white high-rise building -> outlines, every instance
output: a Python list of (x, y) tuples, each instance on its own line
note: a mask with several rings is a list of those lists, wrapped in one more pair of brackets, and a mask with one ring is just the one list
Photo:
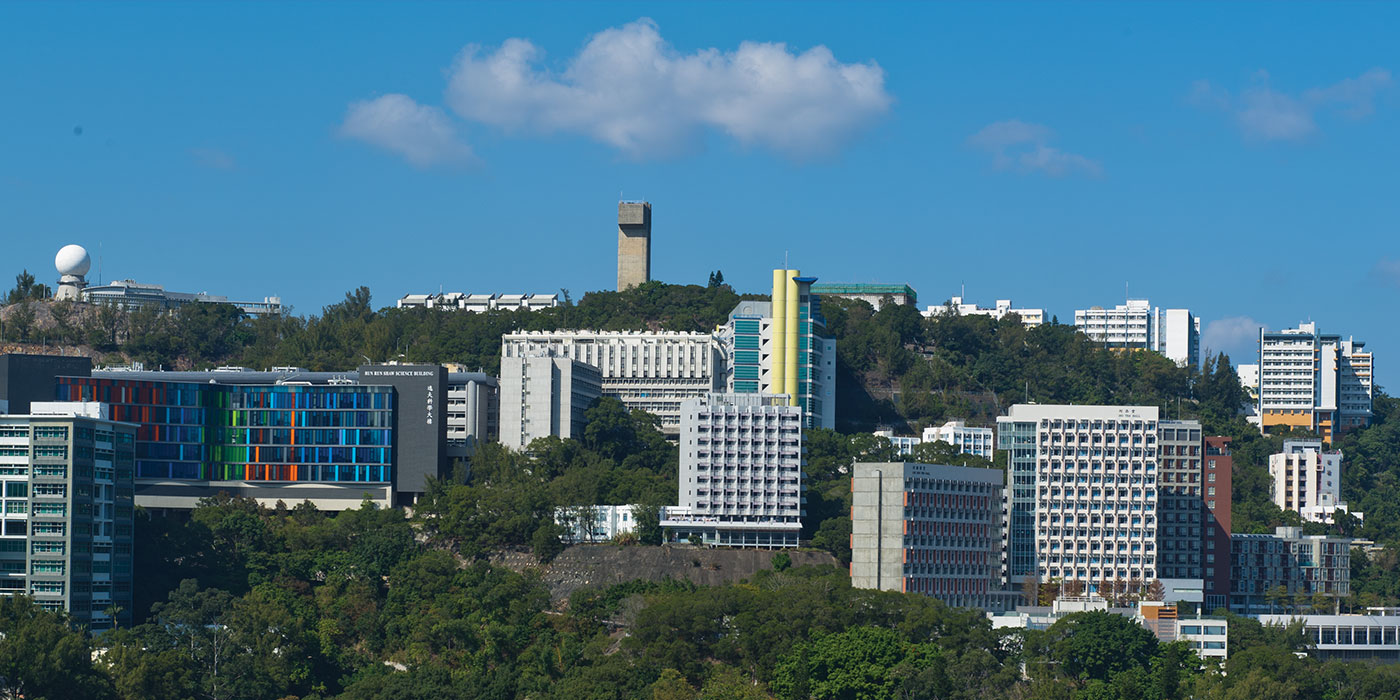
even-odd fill
[(681, 402), (721, 389), (723, 384), (723, 366), (719, 342), (711, 334), (664, 331), (601, 331), (567, 330), (510, 333), (502, 336), (502, 358), (520, 357), (544, 353), (557, 357), (567, 357), (596, 367), (601, 371), (602, 395), (618, 398), (629, 410), (642, 410), (659, 417), (663, 431), (673, 434), (679, 432)]
[(1026, 328), (1033, 328), (1042, 325), (1045, 321), (1045, 309), (1014, 308), (1010, 299), (999, 299), (993, 308), (981, 307), (974, 303), (965, 303), (962, 296), (953, 296), (946, 304), (929, 306), (920, 314), (930, 318), (942, 314), (954, 314), (962, 316), (987, 316), (999, 320), (1009, 314), (1016, 314)]
[(1276, 426), (1295, 427), (1316, 432), (1329, 444), (1338, 431), (1369, 425), (1372, 417), (1374, 354), (1364, 350), (1364, 342), (1319, 333), (1315, 323), (1301, 323), (1297, 329), (1260, 332), (1259, 413), (1264, 428)]
[(1322, 440), (1285, 440), (1282, 452), (1269, 456), (1269, 471), (1272, 482), (1271, 487), (1272, 500), (1281, 509), (1297, 512), (1306, 520), (1317, 522), (1330, 522), (1336, 509), (1347, 510), (1347, 505), (1341, 501), (1342, 451), (1324, 451)]
[(537, 355), (526, 357), (503, 357), (501, 361), (500, 398), (500, 443), (513, 449), (524, 449), (535, 439), (552, 435), (562, 438), (581, 438), (587, 409), (601, 394), (601, 379), (598, 368), (567, 358)]
[(1011, 522), (1007, 544), (1009, 575), (1014, 583), (1033, 573), (1040, 580), (1077, 580), (1086, 583), (1090, 592), (1104, 579), (1149, 581), (1157, 578), (1157, 406), (1015, 405), (998, 423), (999, 440), (1009, 450), (1007, 501)]
[(1075, 325), (1093, 341), (1114, 349), (1150, 350), (1161, 354), (1181, 366), (1199, 366), (1199, 349), (1200, 321), (1186, 309), (1164, 309), (1152, 307), (1147, 299), (1129, 299), (1126, 304), (1118, 305), (1109, 310), (1099, 306), (1075, 311)]
[(685, 401), (682, 408), (682, 427), (680, 436), (679, 507), (667, 508), (661, 524), (673, 542), (698, 534), (706, 544), (761, 547), (797, 547), (802, 522), (802, 409), (784, 395), (715, 393)]
[(990, 460), (994, 458), (995, 442), (994, 430), (986, 427), (970, 427), (962, 420), (951, 420), (940, 426), (930, 426), (923, 429), (922, 442), (943, 441), (953, 446), (963, 453), (979, 456)]

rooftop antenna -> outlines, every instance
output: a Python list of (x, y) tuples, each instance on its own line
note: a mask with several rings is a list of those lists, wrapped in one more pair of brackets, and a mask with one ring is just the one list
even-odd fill
[(789, 251), (785, 250), (784, 259), (784, 270), (788, 269), (788, 264), (789, 266), (788, 259)]

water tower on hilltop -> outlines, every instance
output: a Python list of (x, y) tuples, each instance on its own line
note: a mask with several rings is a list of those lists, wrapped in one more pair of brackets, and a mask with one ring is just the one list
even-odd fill
[(58, 252), (55, 259), (55, 266), (60, 275), (59, 285), (54, 298), (60, 300), (81, 301), (81, 290), (86, 286), (85, 277), (90, 268), (90, 256), (84, 247), (74, 244), (64, 246)]

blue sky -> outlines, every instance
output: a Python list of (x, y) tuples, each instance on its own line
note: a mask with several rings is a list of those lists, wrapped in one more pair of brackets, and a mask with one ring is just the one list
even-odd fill
[(279, 294), (300, 312), (314, 312), (362, 283), (380, 304), (420, 291), (582, 292), (614, 285), (615, 202), (620, 195), (654, 203), (654, 277), (701, 284), (717, 268), (740, 290), (760, 291), (783, 260), (826, 281), (907, 282), (931, 305), (959, 292), (984, 305), (1005, 297), (1072, 320), (1073, 308), (1120, 303), (1125, 293), (1197, 312), (1207, 327), (1205, 344), (1247, 362), (1257, 325), (1280, 328), (1313, 318), (1327, 331), (1357, 336), (1377, 352), (1380, 381), (1400, 377), (1388, 350), (1400, 347), (1397, 169), (1400, 165), (1400, 45), (1394, 41), (1400, 6), (1389, 4), (598, 4), (6, 4), (0, 14), (0, 275), (28, 269), (53, 278), (52, 253), (73, 241), (101, 254), (102, 275), (247, 298)]

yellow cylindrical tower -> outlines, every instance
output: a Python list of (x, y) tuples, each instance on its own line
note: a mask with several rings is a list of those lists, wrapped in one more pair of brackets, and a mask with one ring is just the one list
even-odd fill
[(785, 269), (773, 270), (773, 283), (771, 299), (771, 316), (770, 389), (770, 393), (779, 394), (785, 393), (785, 381), (786, 343), (787, 339), (786, 328), (786, 317), (788, 282)]
[(801, 386), (798, 379), (799, 336), (801, 328), (799, 309), (800, 302), (799, 285), (794, 279), (801, 276), (800, 270), (787, 270), (786, 275), (787, 289), (786, 293), (785, 324), (786, 339), (784, 344), (785, 356), (784, 365), (785, 377), (784, 382), (786, 391), (790, 397), (790, 405), (795, 406), (800, 405), (798, 395)]

